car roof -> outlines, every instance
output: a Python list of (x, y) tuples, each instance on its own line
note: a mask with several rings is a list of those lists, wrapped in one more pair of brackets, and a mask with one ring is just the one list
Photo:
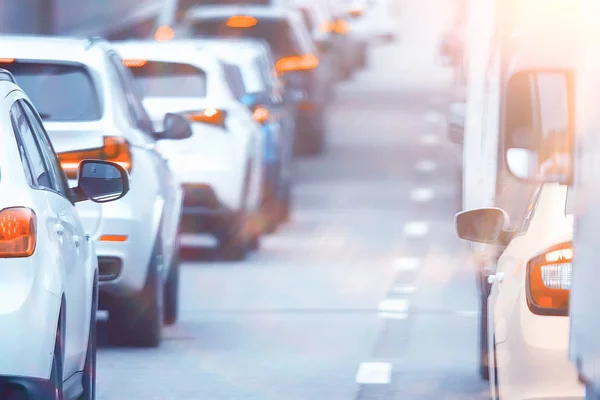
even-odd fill
[(189, 21), (216, 18), (222, 18), (234, 15), (250, 15), (256, 18), (266, 18), (281, 19), (288, 18), (294, 9), (287, 6), (274, 6), (239, 5), (225, 5), (221, 6), (198, 6), (190, 8), (186, 14), (185, 19)]
[(96, 52), (98, 48), (104, 50), (110, 47), (109, 43), (99, 38), (54, 37), (35, 35), (0, 35), (0, 55), (4, 57), (41, 60), (49, 60), (75, 62), (83, 62), (90, 59), (90, 54)]

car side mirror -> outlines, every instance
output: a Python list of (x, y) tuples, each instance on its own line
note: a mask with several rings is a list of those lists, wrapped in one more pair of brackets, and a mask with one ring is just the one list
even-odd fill
[(158, 140), (179, 140), (188, 138), (192, 136), (192, 129), (191, 124), (187, 117), (180, 114), (172, 113), (167, 113), (165, 116), (163, 125), (164, 127), (162, 132), (155, 133), (155, 138)]
[(79, 164), (78, 171), (78, 186), (72, 189), (76, 196), (75, 202), (90, 200), (97, 203), (104, 203), (118, 200), (127, 194), (130, 188), (128, 172), (120, 165), (112, 162), (99, 160), (84, 160)]
[(507, 232), (509, 225), (509, 216), (505, 211), (499, 208), (482, 208), (478, 209), (474, 209), (461, 212), (455, 215), (455, 227), (458, 236), (462, 239), (474, 242), (499, 245), (507, 245), (513, 235)]
[(464, 140), (465, 121), (466, 107), (466, 103), (453, 103), (450, 107), (447, 123), (447, 132), (449, 140), (453, 143), (459, 144), (463, 144)]
[(574, 120), (574, 84), (571, 70), (529, 70), (515, 72), (509, 79), (506, 92), (504, 148), (505, 165), (513, 176), (524, 181), (538, 184), (555, 182), (567, 185), (571, 184), (573, 176)]

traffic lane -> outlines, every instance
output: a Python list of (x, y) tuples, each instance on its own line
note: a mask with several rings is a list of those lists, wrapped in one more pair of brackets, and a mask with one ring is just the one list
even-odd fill
[[(346, 112), (333, 113), (330, 149), (323, 157), (298, 161), (299, 182), (295, 190), (297, 207), (291, 222), (274, 235), (264, 239), (263, 248), (244, 263), (199, 262), (183, 265), (181, 280), (181, 323), (166, 330), (166, 340), (159, 349), (132, 349), (102, 348), (99, 354), (98, 386), (100, 399), (124, 398), (139, 399), (202, 398), (221, 399), (315, 398), (348, 399), (354, 397), (356, 366), (369, 355), (380, 328), (377, 305), (387, 292), (395, 275), (393, 262), (404, 250), (405, 225), (413, 218), (410, 197), (414, 166), (423, 154), (436, 158), (435, 150), (423, 145), (412, 127), (431, 128), (423, 116), (428, 110), (406, 116), (408, 130), (388, 123), (387, 117), (373, 123), (376, 134), (370, 139), (375, 145), (364, 148), (356, 139), (362, 134), (336, 128), (345, 118)], [(432, 210), (431, 219), (438, 220), (444, 212)], [(357, 153), (364, 163), (362, 168), (355, 168)], [(447, 182), (439, 188), (449, 194)], [(406, 152), (406, 146), (414, 146), (414, 151)], [(394, 115), (404, 118), (403, 114), (393, 110)], [(356, 172), (354, 180), (348, 170)], [(355, 118), (361, 119), (360, 108)]]

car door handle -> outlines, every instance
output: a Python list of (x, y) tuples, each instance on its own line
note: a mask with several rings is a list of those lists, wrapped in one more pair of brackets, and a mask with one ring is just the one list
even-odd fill
[(81, 241), (80, 242), (80, 237), (78, 235), (74, 235), (73, 237), (73, 241), (76, 247), (80, 247)]
[(55, 232), (59, 235), (62, 236), (64, 233), (64, 226), (62, 224), (58, 223), (54, 225)]

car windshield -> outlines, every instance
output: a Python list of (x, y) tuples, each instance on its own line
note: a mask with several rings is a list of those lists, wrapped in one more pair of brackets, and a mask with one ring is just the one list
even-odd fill
[(102, 116), (102, 108), (98, 93), (89, 73), (86, 68), (80, 65), (54, 63), (14, 62), (0, 64), (0, 67), (11, 71), (21, 88), (26, 92), (42, 117), (46, 121), (76, 121), (81, 122), (99, 120)]
[(254, 38), (266, 40), (269, 44), (273, 53), (279, 57), (283, 57), (297, 54), (297, 47), (291, 35), (291, 30), (287, 21), (283, 19), (261, 19), (257, 21), (256, 25), (250, 27), (240, 28), (228, 26), (228, 17), (222, 18), (214, 18), (197, 20), (193, 22), (192, 31), (194, 36), (209, 37), (250, 38)]
[(130, 68), (140, 89), (144, 97), (205, 97), (207, 92), (207, 84), (205, 72), (191, 65), (182, 63), (158, 62), (148, 62), (140, 67)]

